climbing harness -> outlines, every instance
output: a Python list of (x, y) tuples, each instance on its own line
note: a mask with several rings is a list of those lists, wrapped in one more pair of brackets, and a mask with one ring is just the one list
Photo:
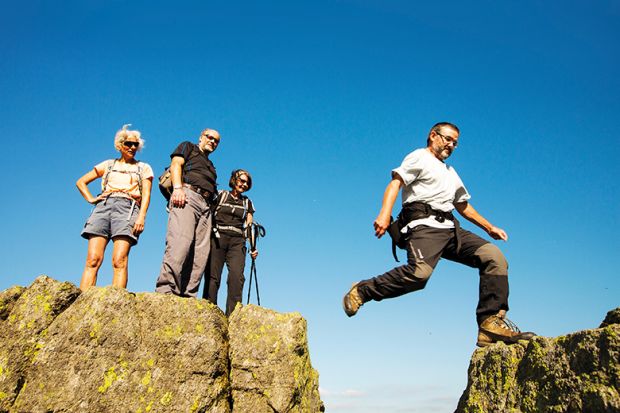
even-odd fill
[(390, 216), (390, 225), (386, 231), (392, 240), (392, 254), (396, 261), (399, 262), (396, 252), (396, 248), (406, 249), (407, 241), (409, 234), (405, 234), (400, 231), (409, 223), (414, 220), (430, 217), (434, 215), (435, 220), (441, 223), (447, 220), (453, 221), (454, 225), (454, 230), (456, 242), (456, 251), (460, 251), (461, 242), (459, 232), (460, 228), (460, 224), (451, 211), (443, 211), (432, 208), (430, 205), (423, 202), (415, 201), (403, 205), (402, 209), (395, 220)]

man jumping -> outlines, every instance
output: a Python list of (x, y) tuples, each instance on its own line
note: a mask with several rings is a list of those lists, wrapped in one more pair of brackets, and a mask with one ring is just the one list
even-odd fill
[(440, 259), (444, 258), (479, 269), (480, 276), (479, 299), (476, 314), (479, 328), (477, 346), (486, 346), (499, 341), (511, 344), (521, 340), (530, 340), (536, 334), (529, 332), (522, 332), (505, 317), (508, 306), (508, 264), (503, 254), (495, 245), (460, 227), (452, 212), (455, 208), (463, 217), (485, 230), (492, 239), (505, 241), (509, 238), (504, 230), (493, 225), (475, 210), (469, 202), (470, 196), (456, 171), (444, 162), (458, 145), (459, 129), (454, 124), (443, 122), (432, 126), (427, 139), (427, 147), (416, 150), (407, 155), (400, 166), (392, 171), (392, 179), (385, 191), (381, 210), (374, 223), (375, 235), (381, 239), (390, 225), (392, 210), (401, 187), (403, 208), (400, 221), (405, 224), (401, 231), (406, 237), (407, 264), (395, 268), (381, 275), (355, 283), (343, 299), (344, 312), (350, 317), (356, 314), (364, 303), (372, 300), (379, 301), (423, 289)]

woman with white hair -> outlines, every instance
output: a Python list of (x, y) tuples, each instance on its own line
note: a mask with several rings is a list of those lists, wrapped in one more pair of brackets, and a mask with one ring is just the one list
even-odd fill
[[(120, 158), (103, 161), (76, 181), (76, 186), (87, 202), (95, 206), (84, 227), (81, 236), (89, 240), (86, 262), (80, 285), (82, 291), (96, 284), (97, 274), (103, 260), (105, 249), (110, 239), (113, 241), (112, 263), (113, 267), (113, 286), (126, 288), (128, 276), (128, 255), (131, 247), (137, 244), (138, 238), (144, 229), (145, 219), (149, 205), (154, 170), (149, 165), (135, 159), (136, 152), (143, 148), (144, 142), (139, 131), (126, 129), (131, 125), (125, 125), (116, 134), (114, 142), (116, 150), (120, 152)], [(101, 177), (101, 193), (94, 197), (89, 190), (88, 184)]]

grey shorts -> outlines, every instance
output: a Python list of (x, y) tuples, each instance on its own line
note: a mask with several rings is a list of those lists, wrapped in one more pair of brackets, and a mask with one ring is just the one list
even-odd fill
[(120, 236), (124, 236), (130, 239), (131, 245), (137, 244), (138, 238), (133, 232), (133, 228), (139, 212), (139, 206), (129, 199), (122, 197), (110, 197), (96, 205), (87, 220), (81, 233), (82, 237), (88, 239), (93, 236), (101, 236), (110, 239)]

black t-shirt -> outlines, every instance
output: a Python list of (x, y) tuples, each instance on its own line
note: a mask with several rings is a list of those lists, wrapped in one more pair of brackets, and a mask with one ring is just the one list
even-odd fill
[(215, 167), (208, 157), (208, 153), (200, 150), (197, 145), (188, 141), (184, 141), (178, 146), (170, 156), (172, 158), (176, 156), (180, 156), (184, 158), (185, 162), (183, 169), (183, 182), (199, 188), (213, 194), (216, 192), (217, 185), (216, 182), (217, 176)]
[[(231, 226), (239, 229), (243, 229), (247, 213), (253, 214), (255, 211), (252, 201), (244, 195), (234, 198), (229, 191), (220, 191), (216, 204), (218, 206), (215, 215), (215, 221), (218, 226)], [(244, 205), (247, 205), (247, 211), (245, 210)], [(223, 202), (219, 203), (221, 199)]]

